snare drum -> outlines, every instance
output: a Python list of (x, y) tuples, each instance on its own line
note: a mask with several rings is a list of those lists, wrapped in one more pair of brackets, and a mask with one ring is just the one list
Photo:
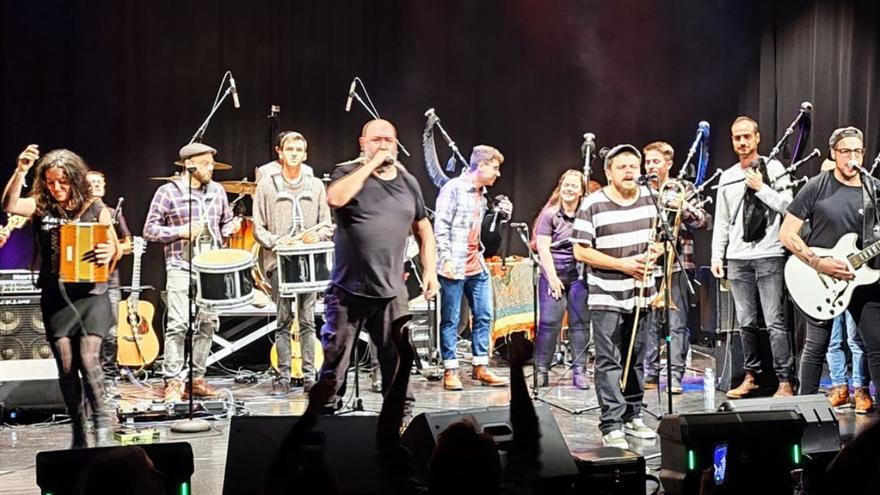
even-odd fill
[(197, 304), (201, 307), (211, 310), (235, 309), (249, 304), (254, 300), (252, 269), (254, 262), (254, 257), (249, 251), (234, 249), (220, 249), (201, 253), (192, 260), (194, 270), (197, 276)]
[(319, 292), (324, 290), (330, 285), (333, 262), (334, 242), (317, 242), (319, 243), (276, 246), (278, 278), (279, 283), (278, 292), (282, 297), (291, 297), (297, 294), (304, 293)]

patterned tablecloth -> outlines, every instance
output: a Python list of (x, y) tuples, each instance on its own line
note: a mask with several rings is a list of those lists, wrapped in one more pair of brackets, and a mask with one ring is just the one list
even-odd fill
[(491, 343), (515, 332), (528, 332), (529, 339), (533, 340), (535, 331), (532, 286), (532, 269), (529, 261), (520, 257), (508, 258), (505, 268), (500, 261), (487, 261), (490, 273), (494, 302), (494, 322), (491, 332)]

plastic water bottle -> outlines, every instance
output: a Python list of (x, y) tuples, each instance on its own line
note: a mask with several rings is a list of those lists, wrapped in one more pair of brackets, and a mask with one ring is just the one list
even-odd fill
[(703, 380), (703, 408), (708, 411), (715, 411), (715, 373), (713, 368), (705, 368)]

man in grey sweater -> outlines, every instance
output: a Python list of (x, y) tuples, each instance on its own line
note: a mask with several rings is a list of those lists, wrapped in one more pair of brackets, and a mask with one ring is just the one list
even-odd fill
[[(303, 163), (307, 156), (307, 142), (300, 133), (291, 131), (280, 137), (276, 150), (281, 168), (280, 172), (263, 176), (257, 185), (253, 211), (256, 239), (262, 248), (259, 262), (267, 277), (271, 279), (273, 298), (277, 306), (276, 346), (280, 376), (273, 384), (272, 395), (283, 396), (290, 392), (291, 366), (291, 323), (298, 313), (305, 392), (315, 384), (315, 353), (316, 337), (314, 317), (316, 293), (300, 294), (295, 298), (280, 297), (278, 288), (279, 278), (274, 250), (277, 246), (289, 245), (299, 242), (306, 244), (329, 240), (333, 231), (324, 186), (321, 180), (315, 177), (308, 166)], [(296, 302), (296, 314), (292, 306)], [(314, 230), (318, 224), (325, 224)]]
[(731, 129), (733, 148), (740, 160), (722, 173), (717, 197), (712, 242), (711, 271), (716, 278), (725, 278), (724, 262), (726, 258), (731, 292), (733, 296), (738, 323), (742, 330), (745, 378), (739, 386), (727, 392), (729, 398), (737, 399), (748, 396), (757, 391), (756, 375), (761, 371), (761, 365), (758, 332), (758, 301), (763, 311), (763, 317), (769, 331), (775, 372), (780, 383), (775, 397), (793, 395), (792, 378), (794, 361), (784, 314), (783, 272), (785, 259), (783, 246), (778, 238), (781, 219), (792, 200), (791, 191), (783, 188), (790, 182), (782, 164), (776, 160), (768, 161), (758, 154), (760, 135), (757, 124), (752, 118), (740, 116), (734, 122)]

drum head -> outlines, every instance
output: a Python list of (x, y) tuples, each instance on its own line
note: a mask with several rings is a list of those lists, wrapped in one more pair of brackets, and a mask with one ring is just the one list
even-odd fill
[(238, 249), (219, 249), (205, 252), (204, 252), (193, 258), (193, 263), (195, 267), (204, 268), (231, 267), (242, 265), (249, 265), (253, 260), (253, 256), (249, 251)]

